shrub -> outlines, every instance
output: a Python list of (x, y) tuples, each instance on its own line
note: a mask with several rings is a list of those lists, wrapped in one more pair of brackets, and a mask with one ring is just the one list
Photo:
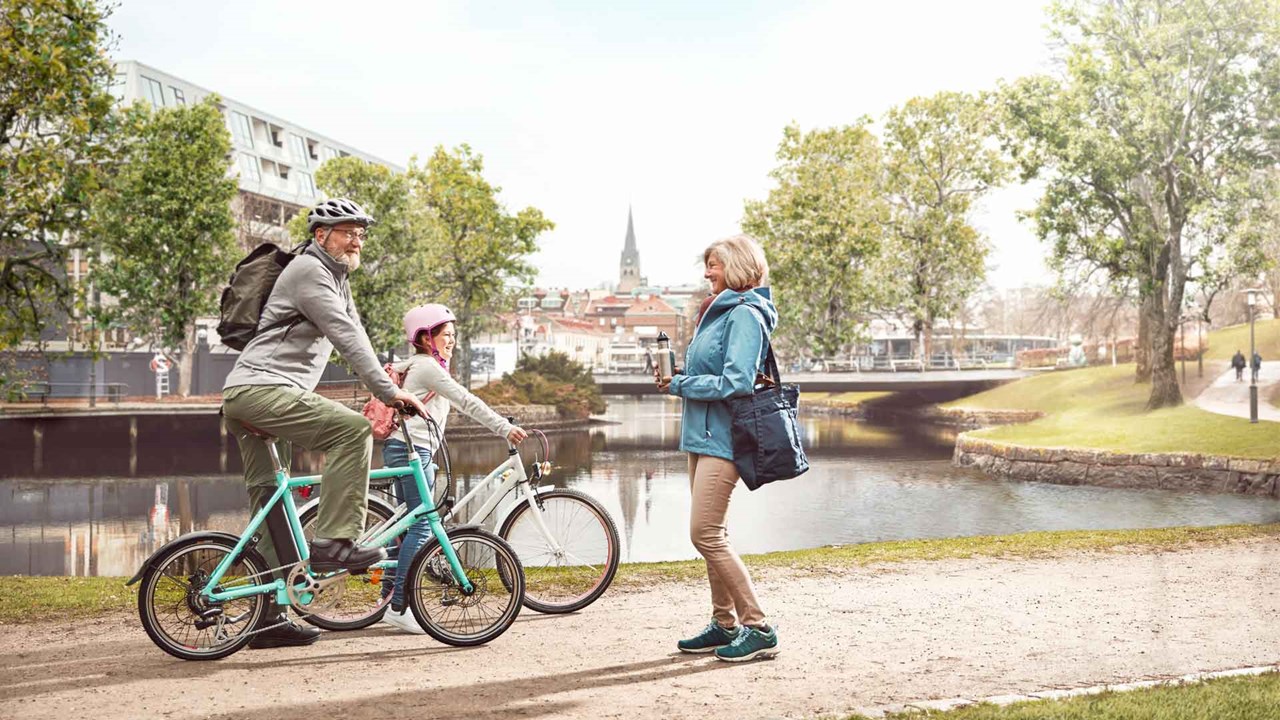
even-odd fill
[(506, 374), (499, 380), (476, 390), (475, 394), (490, 404), (541, 404), (554, 405), (562, 418), (583, 419), (594, 413), (604, 412), (607, 407), (589, 369), (560, 352), (553, 351), (543, 356), (526, 355), (520, 359), (515, 372)]

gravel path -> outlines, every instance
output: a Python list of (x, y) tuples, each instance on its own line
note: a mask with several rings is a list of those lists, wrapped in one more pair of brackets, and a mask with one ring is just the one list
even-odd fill
[(579, 615), (552, 617), (525, 611), (507, 634), (484, 648), (456, 649), (380, 627), (354, 633), (327, 634), (309, 648), (244, 651), (219, 662), (193, 663), (174, 660), (153, 646), (132, 616), (116, 616), (86, 623), (9, 626), (0, 631), (0, 718), (274, 717), (394, 718), (398, 717), (717, 718), (804, 717), (934, 698), (989, 696), (1161, 677), (1280, 662), (1280, 543), (1268, 538), (1181, 551), (1092, 554), (1041, 560), (955, 560), (882, 566), (824, 574), (768, 573), (759, 578), (761, 596), (780, 630), (784, 651), (776, 660), (738, 665), (673, 652), (674, 639), (704, 623), (709, 598), (702, 584), (666, 584), (641, 591), (613, 592)]

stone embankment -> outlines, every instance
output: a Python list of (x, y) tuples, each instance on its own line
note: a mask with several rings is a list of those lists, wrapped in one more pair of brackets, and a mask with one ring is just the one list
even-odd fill
[(1059, 484), (1130, 488), (1154, 488), (1170, 490), (1279, 496), (1280, 462), (1188, 453), (1123, 453), (1095, 450), (1029, 447), (995, 442), (962, 434), (957, 439), (953, 461), (958, 466), (976, 467), (988, 473), (1017, 479)]
[[(589, 418), (577, 419), (567, 419), (560, 416), (554, 405), (524, 405), (510, 406), (494, 405), (493, 410), (504, 417), (512, 417), (518, 425), (527, 430), (537, 429), (544, 431), (562, 430), (588, 427), (596, 422)], [(466, 438), (491, 436), (490, 431), (455, 409), (450, 413), (446, 428), (446, 438)]]
[(952, 408), (929, 404), (902, 406), (872, 401), (856, 404), (844, 404), (821, 401), (814, 402), (803, 405), (804, 411), (816, 414), (838, 415), (891, 423), (920, 423), (963, 430), (970, 430), (1001, 425), (1030, 422), (1044, 416), (1040, 411)]

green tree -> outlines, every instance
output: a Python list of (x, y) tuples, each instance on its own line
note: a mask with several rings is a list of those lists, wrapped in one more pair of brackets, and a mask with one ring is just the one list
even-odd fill
[(1032, 216), (1039, 236), (1053, 243), (1056, 257), (1089, 260), (1118, 278), (1136, 279), (1141, 303), (1140, 344), (1150, 352), (1151, 410), (1181, 403), (1172, 349), (1189, 276), (1206, 254), (1204, 248), (1227, 240), (1210, 209), (1258, 168), (1275, 164), (1275, 125), (1280, 75), (1280, 8), (1270, 0), (1128, 0), (1121, 2), (1070, 0), (1052, 5), (1053, 33), (1062, 50), (1064, 76), (1027, 78), (1007, 88), (1009, 117), (1023, 145), (1017, 147), (1025, 171), (1042, 171), (1048, 184)]
[(888, 209), (882, 194), (883, 175), (880, 145), (863, 120), (853, 125), (803, 132), (795, 125), (786, 127), (777, 154), (778, 166), (769, 174), (777, 184), (763, 201), (746, 201), (742, 229), (759, 239), (767, 253), (780, 318), (777, 339), (785, 348), (821, 357), (837, 356), (862, 336), (869, 313), (877, 301), (880, 284), (870, 275), (882, 244)]
[(236, 181), (227, 175), (232, 142), (214, 96), (198, 104), (155, 111), (140, 103), (123, 112), (127, 146), (123, 160), (94, 203), (94, 235), (104, 258), (93, 274), (102, 291), (114, 296), (117, 304), (103, 308), (108, 317), (129, 327), (134, 334), (178, 355), (179, 395), (189, 395), (192, 360), (196, 345), (196, 318), (216, 313), (218, 292), (238, 258), (230, 203), (236, 192)]
[(537, 236), (555, 227), (538, 209), (526, 207), (512, 216), (498, 200), (501, 190), (483, 178), (483, 158), (464, 144), (450, 152), (439, 146), (423, 166), (411, 166), (409, 173), (415, 198), (427, 213), (426, 227), (432, 236), (427, 271), (429, 300), (447, 304), (456, 316), (459, 339), (454, 364), (461, 384), (470, 385), (471, 337), (476, 333), (492, 327), (496, 318), (509, 311), (519, 290), (532, 282), (536, 271), (527, 259), (536, 249)]
[[(317, 186), (325, 196), (351, 198), (375, 217), (378, 222), (368, 230), (368, 238), (361, 251), (361, 268), (350, 276), (352, 291), (364, 325), (374, 347), (380, 349), (396, 348), (404, 344), (402, 317), (424, 285), (425, 259), (430, 251), (425, 245), (431, 236), (421, 230), (421, 212), (416, 212), (407, 175), (395, 172), (384, 166), (352, 157), (343, 157), (325, 161), (316, 174)], [(300, 240), (308, 239), (306, 220), (311, 208), (304, 208), (289, 223), (289, 233)]]
[(914, 98), (887, 113), (884, 124), (885, 190), (891, 208), (878, 276), (894, 279), (887, 283), (887, 304), (901, 316), (910, 318), (923, 362), (929, 357), (935, 321), (954, 318), (964, 308), (968, 298), (982, 286), (990, 244), (969, 222), (975, 202), (1009, 175), (1010, 167), (996, 143), (997, 132), (989, 98), (943, 91), (931, 97)]
[(107, 90), (115, 72), (105, 53), (111, 39), (105, 20), (109, 9), (92, 0), (27, 0), (0, 4), (0, 198), (0, 352), (26, 339), (36, 339), (58, 313), (71, 313), (75, 296), (65, 272), (69, 245), (84, 226), (101, 165), (110, 159), (112, 151), (109, 143), (112, 97)]

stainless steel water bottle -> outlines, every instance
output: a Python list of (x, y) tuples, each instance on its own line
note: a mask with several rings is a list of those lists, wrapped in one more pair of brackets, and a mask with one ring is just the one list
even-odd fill
[(673, 377), (674, 355), (670, 349), (670, 340), (665, 332), (660, 332), (657, 337), (657, 343), (656, 358), (657, 364), (661, 378), (665, 381), (669, 381)]

